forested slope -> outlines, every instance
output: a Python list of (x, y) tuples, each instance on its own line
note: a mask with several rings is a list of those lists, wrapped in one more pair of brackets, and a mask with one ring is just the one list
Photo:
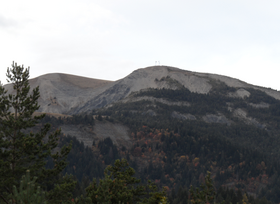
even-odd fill
[[(122, 122), (130, 128), (134, 144), (133, 148), (127, 152), (121, 152), (120, 155), (131, 154), (133, 159), (138, 165), (138, 170), (142, 178), (150, 178), (163, 185), (173, 188), (181, 186), (198, 185), (207, 171), (211, 171), (217, 187), (222, 186), (235, 189), (239, 188), (255, 196), (264, 196), (275, 202), (279, 202), (280, 188), (279, 190), (278, 174), (280, 166), (279, 159), (279, 112), (280, 102), (263, 92), (255, 89), (246, 89), (251, 94), (243, 98), (233, 97), (228, 93), (233, 93), (239, 90), (221, 83), (212, 89), (208, 95), (193, 93), (184, 88), (178, 90), (162, 89), (150, 89), (132, 94), (130, 101), (120, 102), (98, 111), (98, 113)], [(149, 97), (166, 100), (170, 104), (163, 103), (158, 100), (138, 100), (142, 97)], [(179, 102), (191, 105), (173, 105)]]
[[(128, 98), (98, 110), (94, 110), (90, 113), (77, 115), (67, 119), (57, 119), (51, 118), (47, 119), (58, 127), (62, 124), (89, 124), (94, 126), (96, 120), (100, 123), (121, 123), (129, 128), (130, 141), (133, 145), (128, 148), (121, 145), (116, 146), (109, 138), (92, 143), (91, 153), (82, 149), (73, 151), (69, 156), (69, 165), (65, 172), (75, 174), (80, 181), (87, 177), (101, 177), (100, 171), (117, 158), (126, 158), (144, 182), (150, 179), (154, 181), (161, 187), (167, 187), (169, 193), (176, 192), (182, 188), (187, 188), (191, 185), (198, 186), (203, 180), (207, 171), (211, 172), (216, 188), (231, 189), (237, 193), (237, 189), (255, 197), (265, 197), (274, 202), (280, 202), (279, 177), (278, 173), (280, 169), (279, 154), (279, 123), (280, 115), (279, 110), (280, 102), (274, 98), (259, 90), (248, 88), (241, 91), (246, 95), (238, 98), (235, 94), (241, 89), (226, 86), (226, 84), (213, 82), (211, 91), (207, 94), (194, 93), (183, 87), (177, 90), (163, 89), (149, 89), (132, 93)], [(84, 173), (79, 173), (79, 168), (84, 169)], [(96, 169), (92, 173), (85, 169)], [(70, 138), (61, 140), (66, 142)], [(92, 120), (94, 115), (97, 119)]]

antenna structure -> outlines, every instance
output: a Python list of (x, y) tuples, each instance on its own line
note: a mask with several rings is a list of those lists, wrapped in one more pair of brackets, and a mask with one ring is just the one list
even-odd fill
[(155, 65), (159, 65), (160, 67), (160, 61), (155, 61)]

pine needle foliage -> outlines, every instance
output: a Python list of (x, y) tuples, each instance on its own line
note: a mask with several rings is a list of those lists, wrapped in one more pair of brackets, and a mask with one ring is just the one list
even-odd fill
[[(25, 174), (26, 170), (29, 169), (31, 177), (36, 176), (39, 184), (45, 186), (49, 186), (54, 184), (58, 175), (66, 166), (66, 157), (71, 149), (71, 144), (62, 148), (61, 151), (54, 153), (51, 152), (57, 147), (60, 131), (59, 129), (52, 133), (48, 133), (50, 129), (50, 124), (46, 124), (42, 125), (37, 133), (33, 133), (31, 129), (35, 126), (39, 127), (39, 122), (45, 115), (34, 116), (35, 111), (39, 110), (38, 100), (40, 96), (39, 86), (30, 91), (29, 78), (29, 68), (24, 68), (24, 65), (20, 66), (13, 62), (11, 68), (7, 68), (7, 80), (12, 86), (9, 92), (1, 85), (0, 88), (0, 200), (4, 201), (4, 203), (8, 203), (7, 199), (10, 194), (13, 194), (13, 186), (19, 186), (20, 177)], [(54, 167), (50, 169), (45, 169), (46, 159), (49, 157), (53, 158)]]
[(210, 172), (207, 172), (207, 174), (205, 178), (205, 183), (202, 183), (200, 187), (200, 190), (199, 188), (193, 189), (193, 186), (191, 186), (190, 193), (191, 199), (191, 203), (194, 204), (207, 204), (214, 203), (215, 198), (216, 194), (213, 183), (212, 181)]
[(102, 203), (113, 204), (118, 203), (131, 204), (135, 203), (140, 204), (157, 204), (159, 203), (164, 204), (168, 204), (165, 191), (158, 191), (157, 187), (154, 183), (150, 182), (146, 185), (140, 185), (140, 179), (136, 179), (133, 175), (135, 174), (135, 170), (129, 166), (127, 160), (124, 159), (120, 160), (116, 160), (113, 166), (109, 166), (104, 170), (105, 175), (104, 179), (101, 179), (98, 184), (95, 178), (93, 181), (87, 189), (86, 188), (87, 195), (92, 201), (92, 203)]
[(19, 189), (16, 188), (16, 186), (13, 186), (13, 191), (14, 195), (12, 201), (9, 203), (17, 202), (15, 203), (24, 204), (45, 204), (47, 203), (45, 199), (45, 194), (39, 186), (38, 185), (36, 189), (36, 184), (35, 182), (37, 178), (35, 176), (31, 181), (30, 176), (30, 172), (31, 171), (27, 170), (26, 175), (23, 175), (21, 180)]

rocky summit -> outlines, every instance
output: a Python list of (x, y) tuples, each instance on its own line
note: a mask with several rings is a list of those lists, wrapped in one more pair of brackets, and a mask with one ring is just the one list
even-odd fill
[[(89, 111), (89, 110), (101, 108), (105, 106), (124, 99), (134, 92), (151, 88), (158, 89), (170, 89), (175, 90), (183, 87), (194, 93), (207, 94), (213, 89), (213, 83), (218, 84), (222, 82), (223, 83), (230, 87), (239, 88), (234, 92), (228, 94), (229, 96), (242, 98), (250, 95), (250, 92), (246, 91), (246, 88), (251, 88), (262, 91), (276, 99), (280, 100), (280, 94), (278, 91), (249, 84), (240, 80), (224, 76), (214, 74), (200, 73), (183, 70), (177, 68), (165, 66), (153, 66), (151, 67), (143, 68), (136, 70), (122, 79), (115, 81), (108, 81), (58, 73), (43, 75), (30, 80), (31, 89), (39, 85), (41, 96), (39, 100), (40, 107), (39, 111), (41, 112), (65, 114), (70, 115)], [(12, 88), (11, 84), (9, 84), (4, 87), (10, 91)]]

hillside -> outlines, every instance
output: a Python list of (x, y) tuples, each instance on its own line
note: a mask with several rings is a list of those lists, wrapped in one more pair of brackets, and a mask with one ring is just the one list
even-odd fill
[[(30, 84), (31, 90), (39, 85), (40, 91), (40, 96), (39, 101), (40, 107), (39, 111), (47, 113), (71, 114), (72, 110), (84, 105), (87, 101), (104, 91), (112, 82), (104, 80), (94, 79), (83, 77), (66, 74), (55, 73), (53, 74), (46, 74), (30, 80)], [(12, 84), (8, 84), (4, 87), (11, 92), (12, 89)]]
[(263, 91), (264, 92), (276, 99), (280, 100), (280, 93), (274, 90), (255, 86), (246, 83), (236, 79), (219, 75), (199, 73), (187, 71), (172, 67), (162, 66), (155, 66), (136, 70), (126, 77), (115, 82), (107, 89), (102, 93), (88, 101), (85, 105), (77, 109), (72, 113), (76, 113), (75, 114), (88, 111), (92, 109), (97, 109), (125, 98), (131, 93), (136, 92), (150, 88), (159, 89), (170, 89), (174, 90), (179, 89), (183, 87), (194, 93), (207, 94), (212, 90), (214, 84), (218, 84), (222, 82), (228, 86), (235, 88), (240, 88), (231, 96), (239, 97), (243, 98), (244, 94), (242, 91), (242, 88), (251, 88)]
[[(264, 197), (276, 203), (280, 203), (280, 178), (278, 174), (280, 170), (280, 153), (279, 149), (280, 141), (280, 93), (274, 90), (248, 84), (237, 79), (218, 75), (192, 72), (164, 66), (155, 66), (136, 70), (126, 77), (114, 82), (91, 79), (62, 74), (48, 74), (29, 81), (32, 87), (39, 85), (41, 90), (40, 111), (49, 113), (43, 122), (50, 122), (55, 129), (61, 127), (63, 134), (61, 138), (61, 144), (71, 141), (66, 135), (75, 136), (75, 143), (79, 148), (72, 152), (68, 159), (70, 164), (66, 171), (75, 175), (80, 179), (87, 177), (102, 177), (102, 168), (111, 163), (117, 158), (126, 158), (142, 180), (152, 179), (160, 186), (167, 186), (170, 193), (183, 187), (187, 188), (191, 185), (197, 186), (202, 182), (207, 170), (211, 172), (217, 189), (222, 186), (236, 191), (238, 189), (255, 197)], [(86, 149), (85, 154), (81, 153)]]
[[(47, 74), (30, 80), (31, 89), (39, 85), (41, 96), (39, 102), (41, 107), (39, 111), (51, 113), (70, 114), (78, 114), (100, 108), (125, 98), (134, 92), (136, 92), (150, 88), (159, 89), (170, 89), (175, 90), (183, 87), (187, 89), (192, 93), (209, 94), (215, 85), (222, 82), (229, 87), (238, 88), (235, 92), (229, 93), (234, 97), (241, 97), (248, 96), (248, 93), (243, 89), (250, 88), (262, 91), (276, 99), (280, 100), (280, 92), (273, 90), (248, 84), (237, 79), (232, 78), (219, 75), (192, 72), (172, 67), (162, 66), (154, 66), (136, 70), (124, 78), (114, 82), (110, 81), (94, 79), (66, 74), (61, 74), (57, 73), (53, 74)], [(11, 90), (11, 85), (5, 85), (6, 89)]]
[(240, 188), (254, 196), (265, 196), (277, 203), (280, 198), (274, 195), (279, 195), (278, 187), (279, 158), (280, 154), (279, 149), (280, 142), (279, 137), (279, 127), (280, 116), (279, 111), (280, 101), (258, 89), (229, 87), (224, 82), (212, 83), (212, 87), (208, 94), (194, 93), (185, 88), (175, 90), (169, 89), (150, 89), (131, 94), (128, 98), (98, 110), (99, 114), (110, 117), (125, 124), (130, 128), (131, 136), (134, 146), (127, 152), (121, 152), (120, 155), (131, 154), (131, 160), (137, 163), (139, 171), (143, 178), (150, 178), (170, 188), (182, 186), (198, 185), (207, 171), (211, 171), (218, 187), (222, 185), (234, 189)]

